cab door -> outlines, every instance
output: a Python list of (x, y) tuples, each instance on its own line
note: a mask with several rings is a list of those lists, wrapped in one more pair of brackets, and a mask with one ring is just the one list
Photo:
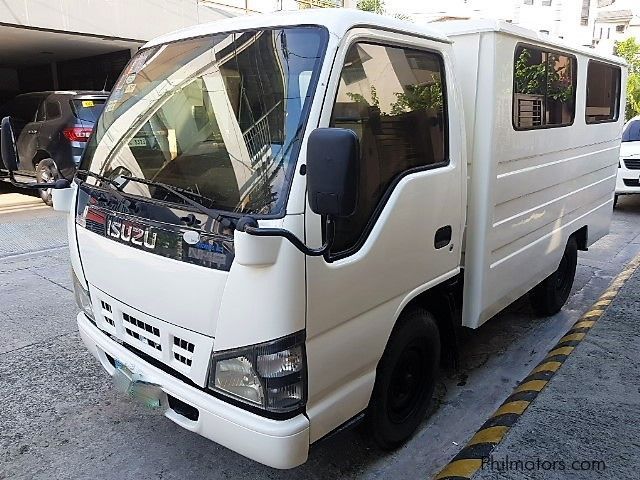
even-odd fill
[(16, 144), (20, 161), (19, 170), (30, 171), (34, 170), (33, 159), (38, 151), (39, 133), (45, 118), (45, 103), (43, 97), (39, 103), (38, 108), (32, 120), (26, 124), (19, 135)]
[[(309, 370), (309, 398), (307, 411), (311, 420), (311, 440), (315, 440), (366, 408), (375, 380), (375, 370), (395, 322), (403, 306), (418, 293), (459, 273), (460, 252), (463, 220), (462, 161), (463, 140), (460, 129), (460, 102), (453, 84), (448, 44), (430, 40), (364, 29), (352, 30), (337, 54), (319, 126), (347, 128), (355, 131), (360, 140), (360, 172), (358, 205), (352, 217), (337, 220), (335, 243), (329, 255), (323, 258), (307, 257), (307, 351)], [(321, 218), (306, 208), (307, 243), (318, 246), (323, 238)]]

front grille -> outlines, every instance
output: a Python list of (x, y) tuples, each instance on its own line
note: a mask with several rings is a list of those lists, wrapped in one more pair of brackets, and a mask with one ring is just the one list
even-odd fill
[(115, 327), (115, 322), (113, 318), (113, 314), (111, 305), (103, 301), (101, 301), (102, 312), (103, 318), (104, 316), (105, 321), (113, 327)]
[(105, 233), (105, 225), (92, 220), (87, 219), (85, 222), (85, 228), (90, 231), (99, 235), (104, 235)]
[(640, 159), (624, 159), (624, 163), (627, 169), (634, 170), (640, 170)]
[(160, 343), (160, 334), (159, 329), (123, 312), (122, 317), (125, 324), (125, 332), (129, 335), (142, 343), (150, 346), (160, 351), (162, 350)]
[(638, 179), (623, 179), (625, 186), (630, 187), (640, 187), (640, 180)]
[(90, 292), (93, 302), (96, 321), (96, 326), (126, 347), (134, 349), (138, 352), (142, 352), (200, 385), (204, 386), (208, 380), (208, 371), (211, 352), (213, 348), (213, 338), (183, 328), (129, 307), (121, 302), (90, 285)]
[(172, 349), (174, 357), (177, 361), (191, 367), (195, 345), (194, 344), (180, 338), (174, 336), (173, 346)]

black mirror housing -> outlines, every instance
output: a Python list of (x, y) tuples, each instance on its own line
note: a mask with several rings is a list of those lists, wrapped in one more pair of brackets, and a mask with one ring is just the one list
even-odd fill
[(308, 139), (307, 150), (307, 172), (308, 200), (311, 208), (315, 213), (335, 218), (342, 217), (348, 217), (354, 213), (358, 197), (359, 165), (360, 161), (359, 140), (355, 132), (349, 129), (335, 128), (319, 128), (312, 131)]
[(0, 155), (6, 169), (11, 173), (16, 171), (18, 167), (18, 158), (14, 133), (11, 123), (10, 117), (6, 117), (2, 119), (0, 126)]

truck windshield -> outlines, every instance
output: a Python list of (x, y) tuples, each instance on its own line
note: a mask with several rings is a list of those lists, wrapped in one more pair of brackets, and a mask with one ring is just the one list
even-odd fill
[[(120, 175), (129, 175), (185, 189), (210, 199), (210, 208), (244, 214), (276, 215), (283, 210), (307, 115), (313, 95), (328, 35), (322, 27), (293, 27), (220, 34), (175, 42), (141, 50), (131, 61), (114, 87), (85, 152), (81, 168), (111, 178)], [(138, 182), (131, 182), (122, 189), (125, 193), (179, 203), (167, 190)], [(100, 183), (93, 176), (86, 181)]]
[(622, 142), (636, 142), (640, 141), (640, 120), (631, 120), (624, 130), (622, 138)]

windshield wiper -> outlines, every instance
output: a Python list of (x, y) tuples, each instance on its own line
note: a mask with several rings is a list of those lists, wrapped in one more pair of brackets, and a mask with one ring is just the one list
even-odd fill
[(212, 201), (211, 199), (186, 189), (176, 187), (163, 183), (132, 176), (124, 175), (119, 175), (118, 178), (148, 185), (150, 186), (159, 187), (183, 200), (185, 202), (207, 216), (220, 223), (223, 227), (230, 228), (233, 226), (231, 220), (228, 218), (223, 216), (216, 211), (188, 197), (187, 195), (191, 195), (206, 200)]
[(77, 170), (76, 174), (84, 175), (86, 179), (86, 177), (92, 177), (97, 179), (114, 187), (111, 191), (116, 198), (122, 203), (124, 203), (128, 207), (133, 204), (128, 200), (120, 193), (123, 186), (115, 180), (95, 173), (87, 170)]

